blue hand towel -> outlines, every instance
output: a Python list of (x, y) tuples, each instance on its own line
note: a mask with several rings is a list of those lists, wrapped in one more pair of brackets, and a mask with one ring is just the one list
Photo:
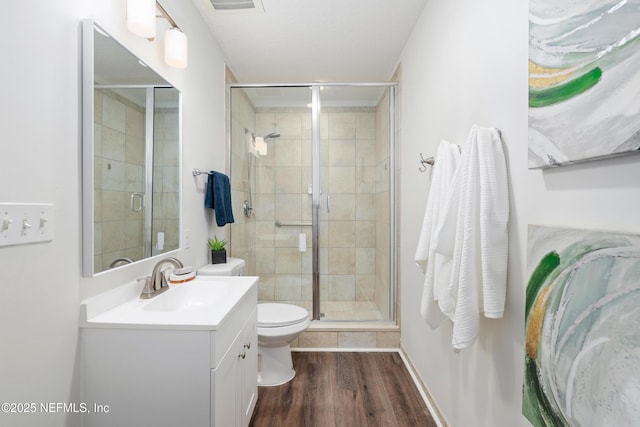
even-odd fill
[(215, 210), (216, 224), (221, 227), (228, 223), (234, 223), (234, 219), (232, 211), (231, 196), (231, 191), (229, 177), (221, 173), (212, 170), (208, 175), (207, 185), (205, 199), (205, 207), (210, 208)]

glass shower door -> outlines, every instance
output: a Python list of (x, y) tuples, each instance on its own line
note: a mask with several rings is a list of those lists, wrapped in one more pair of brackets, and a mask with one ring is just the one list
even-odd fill
[[(295, 304), (306, 308), (316, 320), (339, 321), (393, 320), (394, 293), (393, 278), (391, 178), (393, 169), (391, 136), (394, 132), (392, 122), (392, 90), (388, 85), (356, 86), (315, 84), (310, 86), (231, 87), (231, 144), (230, 155), (232, 196), (236, 221), (231, 228), (231, 255), (245, 259), (248, 274), (260, 276), (258, 300)], [(252, 209), (248, 216), (242, 214), (242, 201), (251, 201)]]
[[(312, 264), (312, 189), (311, 159), (312, 137), (311, 102), (312, 92), (308, 86), (275, 87), (240, 87), (231, 89), (231, 183), (236, 223), (231, 227), (231, 255), (245, 259), (248, 274), (260, 275), (259, 298), (262, 302), (279, 302), (299, 305), (312, 312), (313, 285)], [(242, 205), (244, 201), (251, 202), (252, 210), (249, 216), (243, 215)]]
[(321, 193), (319, 211), (320, 298), (320, 319), (331, 321), (368, 321), (392, 319), (391, 267), (390, 235), (392, 227), (390, 221), (391, 200), (390, 196), (391, 162), (390, 89), (385, 86), (328, 86), (320, 89), (320, 173)]

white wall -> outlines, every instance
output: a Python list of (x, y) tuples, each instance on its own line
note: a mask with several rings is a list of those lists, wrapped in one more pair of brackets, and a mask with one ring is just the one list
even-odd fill
[[(81, 57), (80, 20), (94, 17), (124, 44), (183, 92), (183, 223), (191, 232), (192, 248), (177, 254), (186, 264), (199, 265), (207, 262), (206, 236), (214, 234), (210, 214), (202, 209), (204, 176), (195, 181), (190, 172), (192, 167), (224, 170), (224, 61), (220, 50), (190, 1), (166, 0), (161, 2), (189, 38), (189, 67), (185, 70), (172, 69), (162, 64), (161, 35), (152, 43), (129, 34), (125, 28), (125, 0), (38, 0), (25, 2), (10, 2), (4, 5), (5, 22), (0, 30), (0, 49), (3, 53), (0, 75), (3, 85), (0, 107), (0, 202), (51, 202), (55, 204), (55, 239), (49, 243), (0, 248), (0, 402), (73, 402), (79, 399), (77, 362), (78, 310), (80, 300), (150, 272), (154, 263), (149, 261), (95, 278), (81, 278), (81, 105), (80, 101)], [(50, 426), (79, 425), (79, 417), (67, 414), (35, 414), (15, 415), (0, 413), (0, 425), (23, 426)]]
[[(401, 274), (402, 344), (451, 426), (525, 426), (529, 424), (521, 414), (522, 375), (524, 351), (524, 290), (528, 279), (526, 269), (526, 226), (532, 224), (640, 232), (637, 213), (640, 208), (640, 159), (636, 156), (592, 162), (545, 171), (527, 170), (527, 113), (528, 2), (504, 0), (465, 0), (461, 1), (429, 0), (402, 54), (401, 145), (402, 212), (401, 217)], [(440, 139), (463, 144), (472, 124), (501, 128), (507, 153), (511, 190), (511, 206), (508, 293), (504, 318), (497, 320), (482, 319), (480, 336), (473, 346), (456, 355), (451, 349), (451, 326), (447, 322), (434, 331), (429, 328), (418, 313), (423, 277), (413, 260), (428, 191), (429, 174), (417, 171), (419, 154), (434, 155)]]

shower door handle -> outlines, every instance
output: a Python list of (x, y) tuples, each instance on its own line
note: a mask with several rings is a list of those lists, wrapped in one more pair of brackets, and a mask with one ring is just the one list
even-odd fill
[(327, 204), (326, 202), (327, 213), (330, 213), (330, 196), (331, 195), (327, 194)]
[[(130, 201), (130, 208), (132, 212), (141, 212), (143, 207), (143, 194), (141, 193), (136, 192), (131, 194)], [(138, 201), (137, 207), (136, 204), (136, 198)]]

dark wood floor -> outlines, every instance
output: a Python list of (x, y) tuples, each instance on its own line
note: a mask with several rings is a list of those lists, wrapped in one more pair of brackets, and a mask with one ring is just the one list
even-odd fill
[(258, 402), (250, 425), (254, 427), (305, 427), (316, 426), (321, 427), (420, 426), (431, 427), (436, 425), (400, 357), (397, 353), (391, 352), (362, 353), (358, 352), (293, 352), (292, 357), (297, 376), (287, 384), (274, 387), (259, 387)]

